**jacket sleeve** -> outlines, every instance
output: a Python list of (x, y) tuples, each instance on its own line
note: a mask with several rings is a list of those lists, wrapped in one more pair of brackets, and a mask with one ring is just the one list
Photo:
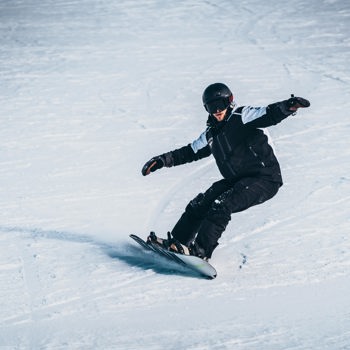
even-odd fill
[(211, 150), (206, 137), (207, 130), (200, 135), (198, 139), (194, 140), (192, 143), (164, 154), (162, 156), (164, 160), (164, 166), (169, 167), (180, 165), (201, 159), (210, 155), (211, 155)]
[(266, 107), (253, 107), (247, 106), (242, 109), (241, 113), (242, 123), (247, 126), (257, 128), (262, 128), (271, 126), (279, 123), (286, 118), (291, 115), (295, 113), (295, 111), (290, 111), (287, 104), (288, 100), (278, 102), (271, 104)]
[(192, 144), (187, 144), (189, 145), (174, 150), (167, 153), (163, 155), (167, 161), (166, 162), (166, 166), (168, 167), (180, 165), (194, 161), (196, 161), (205, 157), (208, 157), (211, 153), (211, 151), (209, 145), (208, 145), (201, 149), (196, 152), (195, 153), (191, 145)]

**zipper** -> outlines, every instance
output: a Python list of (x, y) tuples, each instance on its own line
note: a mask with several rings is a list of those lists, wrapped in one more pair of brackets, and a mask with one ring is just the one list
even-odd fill
[(254, 150), (252, 146), (249, 146), (250, 151), (251, 151), (254, 156), (255, 157), (259, 159), (260, 160), (260, 164), (264, 167), (265, 167), (265, 163), (262, 161), (260, 159), (258, 155)]

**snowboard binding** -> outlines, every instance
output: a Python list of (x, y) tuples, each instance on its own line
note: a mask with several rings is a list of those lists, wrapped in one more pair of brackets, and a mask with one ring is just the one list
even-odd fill
[(178, 254), (196, 256), (206, 261), (209, 259), (205, 257), (204, 250), (198, 246), (194, 241), (189, 247), (181, 243), (176, 239), (172, 237), (170, 232), (167, 232), (167, 240), (156, 236), (155, 232), (152, 231), (147, 238), (147, 243), (152, 245), (153, 244), (161, 246), (162, 248)]
[(160, 246), (164, 249), (180, 254), (187, 255), (191, 255), (188, 247), (182, 244), (177, 240), (173, 237), (172, 237), (170, 232), (167, 233), (167, 239), (164, 239), (156, 236), (155, 231), (154, 233), (153, 230), (147, 238), (147, 243), (159, 245)]

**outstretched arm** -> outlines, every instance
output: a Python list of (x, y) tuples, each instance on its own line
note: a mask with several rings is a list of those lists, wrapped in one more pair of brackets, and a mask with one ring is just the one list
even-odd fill
[(271, 104), (266, 107), (255, 108), (249, 107), (244, 107), (242, 111), (242, 122), (248, 126), (258, 128), (262, 128), (278, 124), (280, 122), (289, 116), (296, 113), (299, 108), (305, 108), (310, 106), (310, 102), (302, 97), (296, 97), (295, 98), (293, 94), (290, 99)]

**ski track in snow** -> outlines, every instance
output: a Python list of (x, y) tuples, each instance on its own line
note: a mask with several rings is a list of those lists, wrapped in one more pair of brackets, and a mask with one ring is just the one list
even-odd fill
[[(350, 101), (349, 46), (350, 8), (347, 2), (339, 0), (293, 0), (285, 7), (275, 0), (264, 2), (252, 0), (234, 4), (229, 1), (117, 1), (13, 0), (0, 3), (0, 75), (1, 79), (0, 178), (0, 349), (239, 349), (341, 350), (350, 349), (349, 276), (350, 261), (349, 216), (350, 153), (348, 143)], [(287, 98), (292, 93), (310, 98), (312, 107), (270, 129), (283, 172), (284, 184), (277, 196), (267, 203), (234, 215), (211, 261), (218, 271), (217, 280), (206, 281), (166, 262), (160, 267), (156, 257), (134, 245), (127, 236), (132, 233), (144, 236), (151, 230), (164, 234), (173, 227), (189, 200), (220, 177), (212, 159), (160, 171), (145, 178), (140, 175), (141, 166), (150, 157), (187, 144), (199, 136), (205, 126), (205, 115), (200, 102), (202, 89), (213, 81), (224, 81), (233, 87), (238, 103), (261, 105)]]

